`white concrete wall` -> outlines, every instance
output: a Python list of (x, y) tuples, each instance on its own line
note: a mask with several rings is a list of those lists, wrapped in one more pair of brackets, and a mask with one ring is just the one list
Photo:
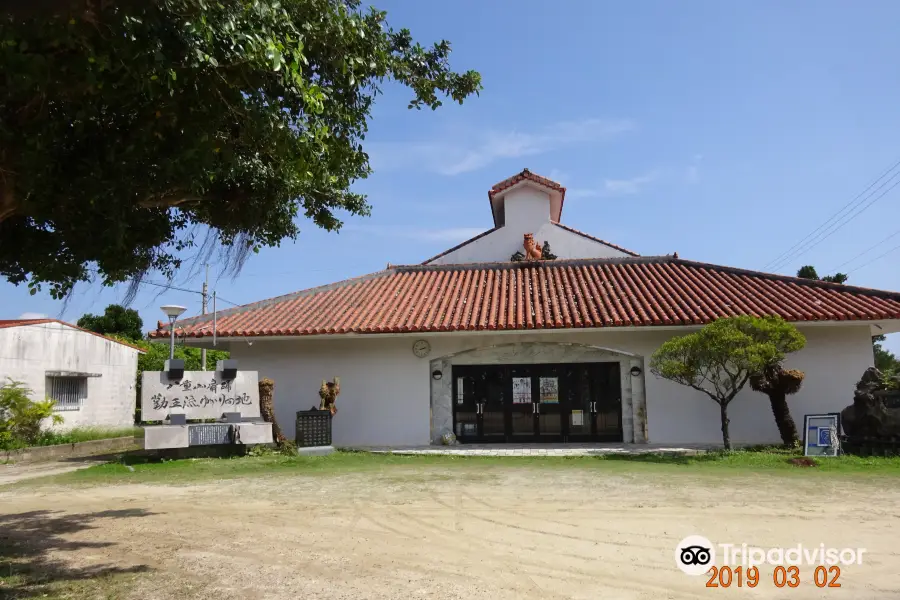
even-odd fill
[[(647, 329), (643, 331), (589, 331), (581, 332), (390, 337), (314, 338), (277, 341), (256, 340), (252, 346), (238, 341), (229, 346), (242, 369), (258, 370), (261, 376), (275, 380), (275, 410), (285, 434), (293, 439), (295, 411), (317, 406), (320, 380), (340, 376), (342, 388), (333, 433), (336, 445), (379, 445), (428, 444), (430, 431), (430, 363), (434, 358), (472, 348), (517, 342), (574, 342), (616, 349), (648, 357), (661, 343), (678, 332)], [(838, 411), (852, 402), (852, 388), (873, 359), (868, 325), (841, 327), (804, 327), (808, 347), (790, 358), (787, 365), (807, 372), (803, 390), (788, 400), (800, 428), (804, 413)], [(643, 375), (646, 392), (649, 441), (656, 443), (719, 443), (721, 439), (718, 404), (692, 389), (658, 379), (648, 372)], [(746, 388), (730, 406), (732, 440), (736, 443), (776, 443), (779, 439), (767, 398)], [(414, 339), (427, 338), (433, 347), (429, 356), (416, 359), (411, 350)]]
[(547, 193), (535, 188), (525, 186), (508, 192), (501, 200), (504, 205), (505, 225), (515, 228), (528, 227), (550, 222), (550, 197)]
[(42, 323), (38, 324), (0, 329), (0, 381), (5, 382), (7, 377), (24, 382), (32, 389), (34, 400), (45, 399), (46, 371), (67, 371), (97, 374), (101, 376), (88, 378), (87, 398), (80, 410), (67, 410), (57, 412), (64, 418), (63, 429), (78, 426), (128, 426), (134, 424), (135, 390), (138, 350), (58, 323)]
[(505, 206), (505, 226), (454, 251), (436, 259), (428, 264), (459, 264), (483, 262), (507, 262), (516, 251), (523, 251), (523, 235), (531, 232), (538, 243), (550, 242), (552, 252), (562, 259), (624, 257), (629, 255), (611, 247), (558, 227), (550, 222), (550, 199), (548, 194), (531, 187), (523, 187), (510, 192), (503, 199)]
[[(807, 339), (807, 347), (787, 358), (786, 367), (803, 370), (807, 374), (801, 391), (787, 399), (798, 429), (802, 434), (803, 415), (809, 413), (838, 412), (852, 403), (854, 386), (865, 370), (874, 363), (869, 326), (863, 325), (843, 327), (800, 327)], [(651, 442), (721, 442), (719, 407), (712, 400), (696, 391), (647, 375), (646, 386), (649, 437)], [(729, 405), (730, 431), (734, 443), (779, 443), (780, 439), (767, 396), (750, 390), (748, 385)]]

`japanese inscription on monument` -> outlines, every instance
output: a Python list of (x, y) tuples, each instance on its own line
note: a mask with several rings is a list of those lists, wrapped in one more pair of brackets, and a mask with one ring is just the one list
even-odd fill
[(143, 372), (141, 398), (141, 417), (143, 421), (164, 420), (169, 414), (184, 413), (188, 419), (201, 419), (220, 418), (223, 413), (240, 412), (243, 417), (260, 417), (258, 382), (257, 371), (239, 371), (234, 379), (225, 379), (220, 372), (204, 371), (184, 372), (183, 378), (176, 380), (170, 380), (166, 372)]

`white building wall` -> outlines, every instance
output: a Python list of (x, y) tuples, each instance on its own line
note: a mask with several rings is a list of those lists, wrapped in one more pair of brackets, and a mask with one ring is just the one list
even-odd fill
[[(840, 411), (852, 403), (854, 386), (866, 369), (874, 363), (869, 325), (838, 327), (816, 326), (799, 328), (807, 338), (807, 347), (787, 358), (786, 367), (800, 369), (806, 374), (802, 389), (795, 395), (787, 397), (792, 415), (802, 435), (803, 414)], [(646, 386), (649, 437), (651, 442), (701, 442), (720, 443), (722, 438), (718, 405), (706, 396), (689, 388), (647, 375)], [(768, 398), (764, 395), (753, 391), (747, 386), (729, 405), (730, 432), (733, 443), (781, 443)]]
[(138, 350), (58, 323), (41, 323), (0, 329), (0, 381), (5, 383), (7, 377), (24, 382), (33, 392), (33, 399), (40, 400), (46, 397), (46, 372), (51, 371), (65, 371), (98, 374), (100, 377), (89, 377), (87, 381), (87, 398), (79, 410), (58, 411), (65, 421), (59, 427), (64, 429), (80, 426), (128, 426), (134, 423), (135, 396)]
[(561, 228), (548, 222), (536, 226), (522, 225), (518, 227), (509, 224), (452, 252), (442, 256), (428, 263), (432, 265), (447, 264), (462, 264), (482, 262), (507, 262), (516, 251), (523, 251), (524, 233), (533, 233), (535, 241), (543, 245), (546, 241), (550, 242), (552, 252), (560, 259), (626, 257), (630, 255), (603, 244)]
[[(430, 443), (430, 362), (435, 358), (473, 348), (518, 342), (571, 342), (594, 345), (641, 355), (647, 358), (664, 341), (679, 332), (671, 330), (579, 331), (541, 333), (418, 335), (389, 337), (365, 336), (342, 338), (313, 338), (277, 341), (256, 340), (252, 346), (241, 342), (232, 343), (230, 349), (242, 369), (254, 370), (275, 381), (275, 413), (286, 435), (293, 438), (295, 412), (319, 405), (318, 390), (322, 380), (341, 376), (341, 391), (333, 432), (334, 444), (343, 446), (426, 444)], [(853, 386), (873, 360), (869, 327), (861, 325), (844, 327), (803, 327), (809, 345), (788, 360), (787, 365), (807, 372), (803, 389), (788, 400), (800, 428), (803, 414), (814, 412), (835, 412), (852, 403)], [(646, 394), (649, 441), (655, 443), (721, 443), (721, 435), (718, 405), (696, 390), (658, 379), (646, 371), (643, 376)], [(730, 405), (731, 435), (734, 443), (763, 443), (780, 441), (767, 398), (746, 388)], [(427, 358), (416, 358), (410, 350), (415, 339), (428, 339), (433, 349)]]
[(515, 229), (539, 226), (550, 221), (550, 199), (548, 194), (536, 188), (527, 186), (518, 188), (507, 193), (501, 200), (504, 205), (505, 225)]

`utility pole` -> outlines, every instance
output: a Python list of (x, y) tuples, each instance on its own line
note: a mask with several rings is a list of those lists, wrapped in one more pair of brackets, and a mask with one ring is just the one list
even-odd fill
[[(202, 288), (202, 315), (207, 315), (208, 291), (209, 264), (205, 264), (205, 279)], [(205, 348), (201, 350), (201, 371), (207, 371), (207, 351)]]

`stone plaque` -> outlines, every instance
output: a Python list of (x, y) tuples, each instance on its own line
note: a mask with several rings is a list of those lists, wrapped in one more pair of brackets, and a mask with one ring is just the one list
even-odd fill
[(203, 371), (185, 371), (181, 379), (170, 381), (166, 372), (149, 372), (145, 371), (142, 378), (141, 401), (141, 421), (164, 420), (169, 414), (185, 413), (187, 419), (213, 419), (221, 417), (223, 413), (238, 412), (245, 418), (261, 418), (257, 371), (238, 371), (235, 379), (224, 379), (221, 372)]
[(227, 444), (232, 442), (232, 424), (198, 424), (189, 426), (189, 446)]

